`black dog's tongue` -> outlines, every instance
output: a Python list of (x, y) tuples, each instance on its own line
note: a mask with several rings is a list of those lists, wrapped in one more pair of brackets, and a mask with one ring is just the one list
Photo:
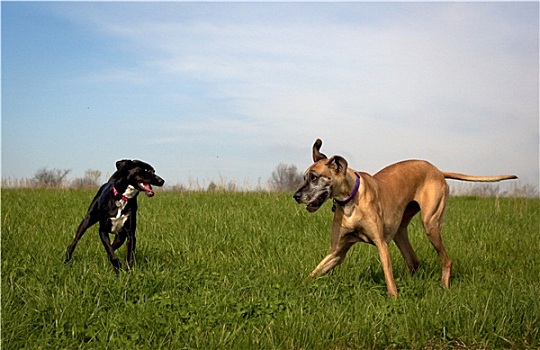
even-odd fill
[(150, 184), (144, 182), (140, 182), (142, 183), (139, 183), (139, 187), (143, 190), (148, 197), (152, 197), (155, 194)]

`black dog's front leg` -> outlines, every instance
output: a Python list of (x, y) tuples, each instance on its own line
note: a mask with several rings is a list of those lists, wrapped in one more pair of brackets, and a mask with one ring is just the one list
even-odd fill
[(130, 232), (132, 233), (127, 236), (127, 258), (126, 256), (127, 264), (127, 269), (129, 270), (133, 267), (134, 263), (135, 257), (136, 240), (134, 232)]
[(136, 239), (135, 235), (136, 227), (136, 212), (133, 212), (129, 219), (127, 224), (124, 230), (126, 232), (127, 240), (127, 258), (126, 256), (127, 264), (127, 269), (129, 270), (133, 267), (135, 259)]
[(103, 231), (100, 227), (99, 234), (102, 242), (109, 258), (109, 259), (115, 270), (117, 273), (121, 268), (121, 264), (117, 256), (115, 255), (113, 247), (112, 247), (110, 242), (109, 233), (105, 231)]
[(115, 251), (121, 247), (124, 243), (126, 239), (126, 233), (124, 229), (117, 234), (116, 235), (114, 240), (112, 244), (113, 250)]

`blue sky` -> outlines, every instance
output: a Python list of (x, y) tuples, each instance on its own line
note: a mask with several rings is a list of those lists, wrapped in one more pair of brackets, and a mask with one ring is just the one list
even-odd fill
[(295, 164), (302, 171), (311, 163), (311, 146), (316, 138), (323, 138), (323, 153), (344, 155), (352, 168), (372, 173), (393, 162), (410, 158), (427, 159), (443, 170), (483, 175), (515, 173), (525, 182), (539, 185), (539, 2), (441, 3), (278, 3), (2, 2), (2, 178), (31, 178), (40, 167), (71, 169), (71, 178), (83, 176), (86, 169), (102, 170), (102, 181), (114, 171), (114, 161), (124, 158), (142, 159), (152, 164), (168, 184), (225, 180), (253, 186), (265, 182), (279, 163)]

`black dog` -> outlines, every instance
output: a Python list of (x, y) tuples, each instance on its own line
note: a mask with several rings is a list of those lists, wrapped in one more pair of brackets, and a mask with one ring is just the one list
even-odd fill
[[(164, 180), (155, 174), (154, 168), (147, 163), (137, 160), (121, 160), (116, 162), (117, 171), (112, 175), (108, 182), (101, 186), (91, 203), (86, 215), (79, 226), (73, 241), (68, 247), (66, 253), (65, 264), (69, 261), (78, 242), (89, 227), (99, 222), (99, 234), (110, 261), (117, 272), (121, 268), (121, 264), (114, 252), (127, 240), (127, 269), (133, 267), (136, 242), (135, 234), (136, 228), (137, 196), (141, 190), (149, 197), (155, 195), (151, 185), (160, 186), (164, 185)], [(114, 243), (110, 244), (109, 233), (115, 234)]]

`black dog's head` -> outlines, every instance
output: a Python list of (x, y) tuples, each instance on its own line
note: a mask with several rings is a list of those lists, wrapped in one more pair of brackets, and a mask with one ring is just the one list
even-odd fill
[(161, 187), (164, 183), (164, 180), (156, 174), (154, 168), (150, 165), (139, 160), (132, 160), (124, 159), (116, 162), (116, 166), (117, 170), (110, 179), (114, 181), (126, 181), (126, 186), (130, 185), (139, 190), (143, 191), (148, 197), (152, 197), (155, 194), (152, 188), (152, 185)]

